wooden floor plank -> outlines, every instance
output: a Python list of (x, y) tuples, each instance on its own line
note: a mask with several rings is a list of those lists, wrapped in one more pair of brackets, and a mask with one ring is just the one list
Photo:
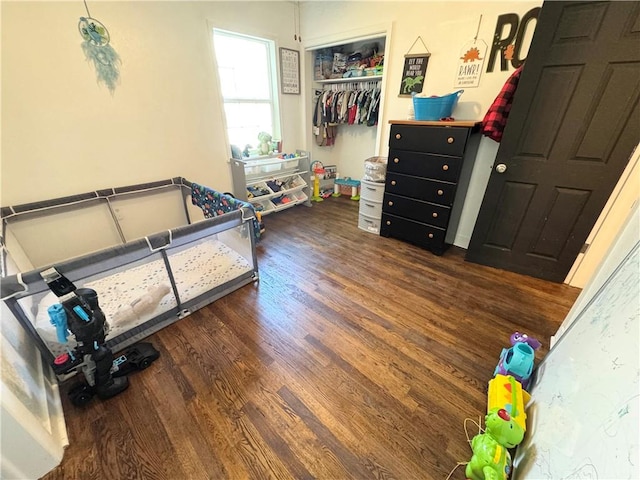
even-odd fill
[[(548, 351), (548, 343), (579, 293), (578, 289), (465, 262), (463, 249), (453, 247), (440, 257), (418, 247), (358, 230), (358, 204), (340, 196), (310, 207), (297, 207), (265, 217), (267, 231), (258, 246), (260, 280), (224, 297), (149, 338), (162, 355), (151, 367), (130, 377), (131, 387), (123, 394), (104, 402), (96, 400), (80, 410), (63, 399), (70, 441), (61, 465), (43, 478), (47, 479), (243, 479), (266, 478), (299, 479), (444, 479), (458, 462), (468, 462), (471, 453), (464, 430), (465, 419), (484, 415), (487, 387), (502, 348), (507, 347), (510, 334), (518, 330), (540, 339), (544, 345), (536, 354), (539, 361)], [(451, 478), (464, 479), (462, 467)]]

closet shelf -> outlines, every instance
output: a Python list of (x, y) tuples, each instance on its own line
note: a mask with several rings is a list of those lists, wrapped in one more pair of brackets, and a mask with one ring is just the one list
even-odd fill
[(384, 77), (381, 75), (375, 75), (373, 76), (365, 76), (345, 78), (327, 79), (318, 80), (314, 80), (314, 82), (324, 84), (349, 83), (367, 82), (380, 80)]

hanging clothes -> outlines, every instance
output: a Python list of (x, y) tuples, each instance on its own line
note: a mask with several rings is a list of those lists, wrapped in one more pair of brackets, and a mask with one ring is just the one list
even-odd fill
[(338, 130), (337, 125), (362, 125), (373, 126), (377, 125), (378, 120), (381, 89), (378, 81), (369, 82), (365, 81), (355, 83), (333, 84), (330, 89), (317, 92), (313, 114), (313, 131), (316, 143), (320, 146), (329, 146), (334, 145)]
[(503, 131), (504, 131), (518, 84), (523, 66), (521, 64), (508, 79), (498, 95), (488, 110), (482, 122), (482, 133), (497, 142), (501, 142)]

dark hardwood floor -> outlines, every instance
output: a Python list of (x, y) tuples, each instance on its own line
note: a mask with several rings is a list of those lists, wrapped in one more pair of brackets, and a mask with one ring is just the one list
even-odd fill
[[(579, 293), (579, 289), (464, 262), (464, 250), (454, 247), (440, 257), (406, 243), (369, 234), (357, 228), (358, 204), (345, 197), (328, 199), (310, 208), (297, 207), (265, 217), (267, 231), (258, 247), (260, 281), (243, 288), (150, 337), (162, 355), (149, 369), (132, 375), (130, 389), (105, 403), (95, 400), (83, 409), (75, 408), (63, 397), (70, 442), (62, 463), (45, 479), (367, 479), (444, 479), (458, 462), (468, 462), (471, 453), (463, 427), (465, 417), (478, 419), (486, 407), (486, 390), (500, 353), (514, 331), (523, 331), (543, 341), (538, 360), (548, 351), (549, 337), (553, 335)], [(451, 477), (464, 479), (462, 466)]]

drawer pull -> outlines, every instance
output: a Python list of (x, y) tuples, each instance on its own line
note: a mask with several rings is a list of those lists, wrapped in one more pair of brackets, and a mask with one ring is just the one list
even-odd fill
[(444, 192), (442, 192), (444, 191), (440, 189), (438, 190), (437, 191), (437, 195), (442, 196)]
[(438, 213), (434, 212), (433, 211), (432, 216), (433, 218), (437, 218), (438, 217)]
[(444, 164), (442, 168), (445, 172), (446, 171), (449, 169), (449, 166), (445, 164), (445, 166)]
[(393, 201), (389, 201), (388, 204), (389, 206), (393, 206), (394, 202), (393, 204)]
[(454, 143), (454, 138), (452, 137), (448, 137), (447, 139), (447, 143), (450, 144)]
[(393, 161), (395, 162), (393, 163), (397, 163), (395, 164), (399, 163), (399, 158), (395, 157)]
[(369, 186), (365, 187), (368, 189), (366, 190), (373, 191), (374, 191), (375, 193), (376, 189), (372, 187), (367, 187)]
[(375, 208), (375, 205), (370, 204), (366, 203), (364, 203), (365, 206), (369, 208)]
[(395, 136), (396, 139), (400, 140), (402, 138), (401, 134), (397, 133)]
[(433, 233), (429, 233), (428, 236), (428, 238), (433, 239), (431, 238), (435, 238), (434, 237)]
[(391, 183), (391, 185), (395, 186), (396, 185), (396, 181), (394, 180), (392, 180)]
[(391, 221), (387, 220), (386, 223), (387, 225), (391, 225)]

